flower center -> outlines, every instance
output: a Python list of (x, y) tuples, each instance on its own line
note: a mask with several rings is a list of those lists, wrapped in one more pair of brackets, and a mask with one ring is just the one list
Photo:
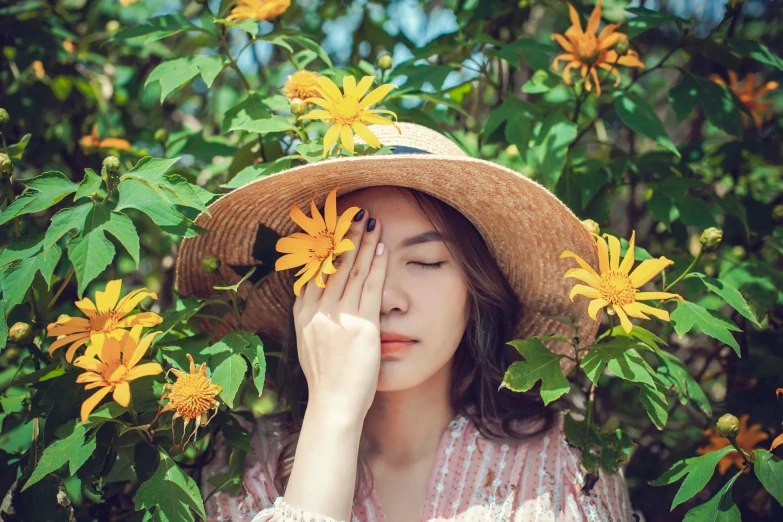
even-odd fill
[(616, 271), (609, 271), (601, 276), (599, 283), (599, 292), (602, 298), (606, 300), (613, 305), (623, 306), (635, 302), (635, 298), (636, 290), (628, 276)]
[(128, 368), (120, 362), (110, 366), (105, 370), (103, 375), (104, 379), (108, 384), (113, 385), (117, 385), (127, 380)]
[(335, 120), (340, 123), (346, 125), (352, 125), (358, 118), (360, 109), (358, 100), (352, 97), (343, 97), (336, 105), (333, 110), (332, 114)]
[(590, 35), (588, 34), (578, 38), (578, 42), (576, 47), (577, 53), (583, 62), (588, 65), (592, 65), (597, 59), (601, 52), (597, 47), (597, 41), (595, 35)]
[(213, 398), (217, 392), (216, 388), (209, 379), (198, 374), (186, 374), (178, 378), (176, 382), (172, 385), (171, 392), (169, 396), (172, 406), (180, 416), (187, 418), (195, 418), (200, 416), (207, 412), (212, 404)]
[(116, 324), (114, 311), (108, 311), (96, 316), (90, 320), (90, 330), (95, 331), (101, 331), (107, 333), (113, 332)]
[(313, 252), (318, 259), (323, 260), (327, 258), (335, 248), (334, 238), (330, 233), (323, 233), (315, 238)]

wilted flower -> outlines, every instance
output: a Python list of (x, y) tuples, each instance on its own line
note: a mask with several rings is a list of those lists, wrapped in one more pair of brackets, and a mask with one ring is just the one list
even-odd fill
[[(739, 432), (735, 439), (738, 446), (750, 454), (759, 442), (768, 438), (770, 436), (763, 432), (763, 427), (759, 424), (755, 424), (748, 428), (749, 414), (743, 414), (739, 420)], [(699, 456), (719, 450), (731, 444), (729, 440), (719, 434), (717, 427), (713, 427), (704, 431), (704, 435), (709, 437), (708, 443), (695, 451)], [(721, 475), (725, 475), (728, 470), (731, 466), (735, 465), (739, 468), (743, 467), (744, 458), (743, 455), (735, 451), (721, 458), (717, 466)], [(745, 469), (746, 472), (751, 468), (749, 467)]]
[[(756, 74), (752, 73), (747, 74), (744, 78), (741, 87), (735, 71), (729, 70), (728, 73), (730, 83), (729, 87), (746, 106), (751, 114), (754, 122), (757, 127), (761, 127), (764, 121), (770, 117), (771, 113), (771, 107), (774, 105), (772, 101), (759, 101), (760, 98), (779, 87), (778, 82), (773, 81), (769, 81), (762, 85), (757, 90), (756, 85)], [(709, 79), (719, 84), (726, 86), (726, 82), (718, 75), (714, 73), (709, 75)], [(749, 121), (746, 114), (743, 111), (742, 116), (744, 124), (748, 125)]]
[(317, 79), (320, 75), (316, 72), (308, 71), (304, 69), (300, 69), (287, 77), (284, 86), (281, 91), (290, 101), (296, 99), (304, 100), (304, 99), (317, 96), (320, 94), (317, 88), (318, 84)]

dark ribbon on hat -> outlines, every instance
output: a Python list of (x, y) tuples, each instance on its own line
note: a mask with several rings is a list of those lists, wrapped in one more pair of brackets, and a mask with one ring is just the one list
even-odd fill
[(432, 154), (425, 150), (407, 146), (392, 145), (393, 149), (392, 150), (392, 154), (407, 154), (411, 153), (420, 154)]

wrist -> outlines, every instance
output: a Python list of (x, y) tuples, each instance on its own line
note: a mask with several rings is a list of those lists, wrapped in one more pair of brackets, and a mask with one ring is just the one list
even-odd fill
[(350, 408), (337, 405), (334, 401), (326, 401), (315, 399), (310, 399), (305, 412), (305, 419), (311, 423), (323, 425), (333, 428), (338, 428), (344, 430), (361, 432), (364, 420), (364, 416), (353, 411)]

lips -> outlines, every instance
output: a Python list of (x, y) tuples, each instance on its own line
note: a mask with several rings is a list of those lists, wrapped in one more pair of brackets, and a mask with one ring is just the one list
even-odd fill
[(389, 342), (410, 342), (415, 340), (409, 337), (396, 332), (388, 331), (381, 331), (380, 337), (382, 343)]

